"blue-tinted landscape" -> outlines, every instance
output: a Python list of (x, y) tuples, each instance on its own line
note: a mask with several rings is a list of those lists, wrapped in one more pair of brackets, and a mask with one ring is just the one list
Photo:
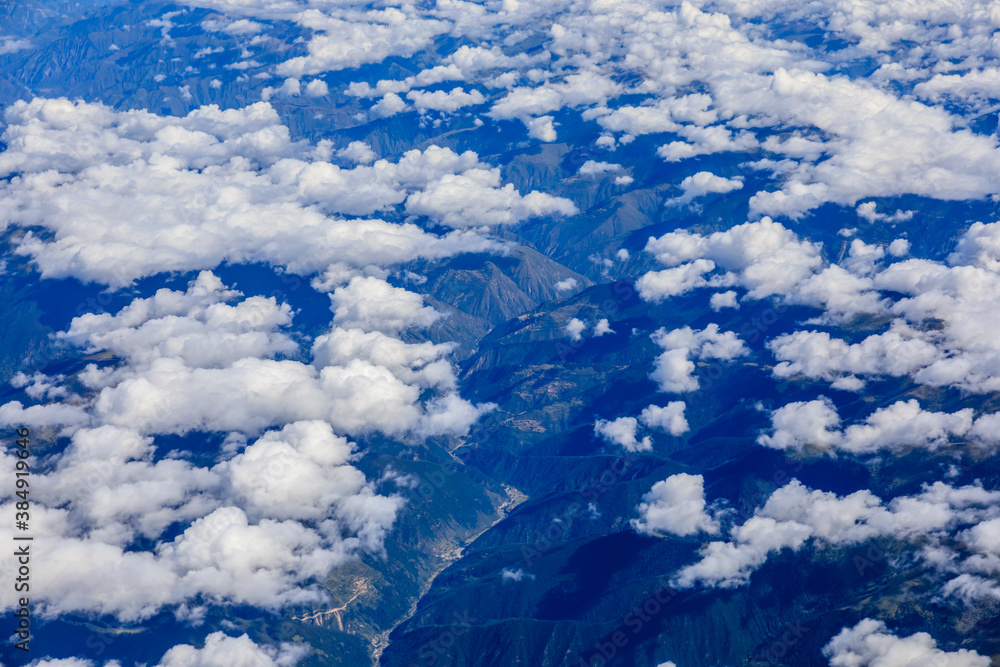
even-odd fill
[(605, 667), (817, 666), (852, 667), (987, 667), (1000, 662), (1000, 7), (988, 1), (617, 0), (358, 2), (352, 0), (0, 1), (0, 296), (0, 490), (2, 665), (41, 667)]

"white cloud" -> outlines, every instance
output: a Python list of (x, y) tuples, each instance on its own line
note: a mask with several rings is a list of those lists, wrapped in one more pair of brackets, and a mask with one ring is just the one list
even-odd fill
[(500, 187), (500, 169), (470, 169), (460, 175), (446, 174), (422, 191), (412, 194), (406, 201), (406, 213), (426, 216), (445, 226), (454, 227), (491, 226), (517, 223), (532, 217), (549, 216), (567, 216), (576, 214), (579, 210), (570, 200), (535, 191), (523, 196), (510, 184)]
[[(773, 435), (763, 435), (758, 438), (759, 444), (778, 449), (800, 449), (810, 446), (825, 450), (841, 450), (856, 454), (873, 453), (882, 449), (899, 450), (914, 447), (934, 449), (947, 443), (949, 439), (964, 436), (973, 427), (973, 410), (968, 408), (952, 413), (924, 411), (916, 400), (898, 401), (886, 407), (880, 408), (868, 416), (863, 423), (851, 425), (842, 431), (833, 430), (839, 425), (840, 419), (832, 403), (825, 396), (817, 400), (791, 403), (771, 413)], [(988, 421), (980, 427), (980, 433), (986, 429)]]
[(408, 92), (406, 96), (417, 109), (427, 109), (450, 112), (454, 112), (461, 108), (469, 106), (480, 105), (485, 102), (485, 98), (479, 91), (474, 89), (466, 93), (463, 88), (457, 87), (448, 92), (442, 91), (429, 92), (416, 90)]
[(893, 214), (884, 214), (876, 212), (876, 206), (875, 202), (866, 202), (858, 205), (856, 211), (858, 216), (866, 220), (870, 223), (881, 222), (887, 222), (892, 223), (903, 222), (911, 220), (916, 211), (897, 211)]
[(317, 337), (312, 348), (313, 364), (318, 368), (330, 366), (346, 366), (353, 360), (362, 360), (391, 371), (394, 376), (409, 384), (417, 384), (423, 387), (437, 387), (454, 390), (457, 382), (453, 368), (446, 358), (454, 348), (453, 344), (434, 344), (429, 342), (409, 344), (378, 331), (366, 332), (359, 329), (344, 329), (335, 327), (328, 333)]
[(648, 427), (661, 429), (675, 436), (681, 435), (689, 430), (689, 426), (684, 414), (686, 406), (683, 401), (673, 401), (662, 407), (651, 405), (643, 409), (639, 418), (642, 423)]
[(369, 164), (375, 160), (377, 156), (367, 143), (360, 141), (351, 141), (347, 147), (337, 151), (337, 156), (349, 160), (358, 164)]
[(934, 102), (939, 102), (949, 97), (960, 100), (966, 103), (977, 98), (982, 101), (997, 99), (997, 91), (1000, 87), (1000, 68), (993, 66), (980, 69), (974, 69), (962, 74), (947, 74), (937, 73), (929, 79), (916, 85), (913, 90), (916, 95)]
[[(460, 68), (453, 64), (441, 65), (428, 69), (423, 70), (416, 75), (400, 80), (392, 80), (382, 79), (377, 82), (374, 88), (366, 82), (354, 82), (349, 85), (346, 91), (349, 95), (365, 98), (380, 97), (390, 93), (397, 94), (407, 93), (415, 86), (428, 86), (448, 81), (464, 81), (466, 77)], [(470, 47), (461, 47), (466, 49)]]
[[(832, 265), (820, 272), (810, 276), (797, 285), (796, 289), (786, 297), (786, 303), (807, 305), (823, 309), (824, 313), (821, 319), (836, 322), (852, 320), (860, 315), (875, 315), (885, 313), (888, 303), (875, 291), (873, 280), (866, 276), (860, 276), (838, 265)], [(856, 270), (864, 265), (863, 261), (852, 267), (849, 259), (847, 265)], [(855, 240), (855, 245), (861, 241)], [(879, 258), (882, 250), (879, 248)]]
[(307, 55), (292, 58), (278, 65), (277, 74), (284, 76), (316, 75), (323, 72), (340, 70), (383, 61), (387, 57), (397, 55), (410, 55), (430, 45), (434, 37), (448, 30), (448, 23), (414, 15), (411, 7), (404, 7), (405, 11), (393, 7), (383, 10), (372, 10), (360, 15), (356, 21), (341, 19), (310, 9), (296, 16), (296, 22), (313, 33), (307, 44)]
[(632, 417), (622, 417), (612, 421), (604, 420), (599, 420), (595, 423), (594, 432), (606, 441), (620, 446), (628, 452), (652, 451), (652, 439), (646, 435), (641, 441), (637, 439), (636, 433), (638, 426), (638, 421)]
[(496, 119), (518, 118), (527, 121), (528, 118), (543, 116), (567, 106), (573, 107), (586, 106), (602, 103), (619, 92), (621, 87), (607, 76), (595, 72), (583, 71), (566, 76), (562, 83), (548, 83), (534, 88), (522, 87), (515, 88), (495, 103), (488, 115)]
[[(676, 131), (687, 138), (690, 142), (672, 142), (657, 149), (657, 155), (669, 162), (675, 162), (700, 155), (724, 152), (742, 152), (758, 148), (758, 142), (751, 133), (744, 131), (735, 133), (721, 126), (703, 127), (685, 126)], [(704, 182), (699, 184), (697, 180), (693, 180), (689, 185), (695, 192), (702, 187), (724, 187), (719, 183), (711, 184)]]
[[(172, 457), (153, 462), (154, 441), (129, 430), (108, 426), (78, 431), (53, 470), (33, 478), (45, 497), (34, 505), (34, 526), (49, 548), (32, 560), (35, 570), (51, 584), (34, 598), (41, 616), (80, 612), (110, 614), (126, 621), (144, 620), (164, 607), (200, 598), (219, 604), (248, 604), (272, 609), (291, 603), (323, 600), (324, 594), (313, 584), (333, 567), (356, 557), (361, 549), (378, 552), (400, 506), (400, 498), (375, 495), (363, 474), (348, 463), (354, 447), (321, 422), (302, 422), (265, 434), (235, 457), (206, 470)], [(126, 549), (139, 535), (157, 544), (151, 552)], [(173, 541), (161, 541), (166, 528), (178, 524), (191, 524)], [(0, 603), (9, 610), (17, 596), (0, 594)], [(13, 470), (15, 457), (4, 455), (0, 467)]]
[(909, 241), (905, 239), (900, 238), (892, 241), (889, 245), (887, 249), (890, 255), (897, 257), (901, 257), (906, 255), (909, 253), (910, 245)]
[(191, 367), (220, 368), (247, 357), (268, 357), (295, 353), (299, 346), (277, 330), (291, 323), (291, 308), (286, 304), (278, 305), (274, 298), (250, 297), (232, 307), (224, 302), (241, 295), (228, 289), (211, 272), (203, 271), (189, 286), (185, 293), (162, 288), (148, 299), (136, 299), (117, 314), (87, 314), (74, 318), (68, 331), (57, 334), (57, 338), (78, 346), (91, 353), (105, 349), (135, 365), (144, 365), (163, 357), (179, 358)]
[[(75, 658), (69, 658), (57, 659), (45, 658), (31, 661), (26, 667), (94, 667), (95, 663), (91, 660), (73, 657)], [(115, 660), (104, 662), (103, 667), (120, 667), (120, 663)]]
[(699, 388), (698, 379), (694, 377), (695, 363), (689, 359), (687, 348), (666, 350), (656, 358), (654, 370), (650, 374), (650, 378), (656, 382), (660, 391), (672, 393), (683, 393), (695, 391)]
[(740, 178), (727, 179), (708, 172), (703, 171), (687, 177), (680, 184), (683, 193), (680, 197), (670, 200), (669, 203), (676, 204), (688, 203), (695, 198), (714, 193), (723, 194), (743, 188), (743, 182)]
[[(369, 498), (373, 497), (363, 473), (347, 464), (353, 453), (353, 445), (344, 438), (334, 435), (329, 425), (319, 421), (290, 423), (280, 431), (269, 431), (233, 458), (218, 465), (212, 470), (226, 480), (230, 498), (236, 500), (252, 519), (268, 518), (321, 521), (335, 513), (330, 510), (352, 496), (362, 494)], [(381, 498), (389, 511), (387, 525), (391, 525), (400, 503), (398, 498)], [(379, 524), (368, 531), (382, 533), (387, 526)], [(370, 544), (381, 544), (380, 538)]]
[(795, 233), (765, 217), (761, 221), (738, 225), (729, 230), (704, 236), (683, 230), (669, 233), (657, 239), (650, 238), (645, 251), (656, 256), (658, 261), (666, 266), (691, 265), (699, 268), (698, 260), (708, 260), (727, 271), (737, 272), (739, 284), (748, 289), (750, 298), (761, 298), (775, 294), (787, 293), (817, 270), (822, 264), (820, 244), (800, 240)]
[(779, 449), (800, 449), (808, 444), (820, 447), (829, 447), (838, 441), (838, 433), (832, 430), (839, 425), (840, 419), (831, 401), (825, 397), (818, 400), (790, 403), (774, 411), (771, 416), (773, 435), (761, 435), (757, 441), (764, 446)]
[(586, 328), (586, 324), (582, 321), (574, 317), (569, 320), (565, 326), (564, 329), (567, 335), (574, 341), (580, 341), (582, 338), (582, 333)]
[[(775, 98), (764, 103), (752, 102), (754, 108), (774, 113), (782, 103), (781, 115), (815, 127), (830, 136), (837, 148), (831, 158), (817, 163), (802, 163), (780, 192), (760, 193), (751, 198), (751, 210), (770, 215), (780, 214), (795, 218), (825, 202), (853, 205), (861, 198), (911, 193), (947, 200), (971, 199), (995, 193), (996, 185), (980, 175), (1000, 160), (996, 141), (957, 127), (957, 119), (941, 109), (901, 100), (863, 83), (840, 77), (779, 69), (772, 75), (769, 89)], [(876, 155), (893, 155), (892, 161), (877, 159)]]
[(189, 645), (178, 645), (168, 650), (157, 667), (220, 667), (224, 665), (234, 667), (292, 667), (300, 662), (311, 650), (308, 645), (300, 644), (284, 643), (279, 647), (260, 646), (254, 642), (245, 634), (239, 637), (230, 637), (221, 632), (215, 632), (208, 635), (203, 646), (199, 648)]
[(737, 292), (730, 290), (713, 294), (710, 298), (710, 307), (717, 312), (725, 308), (734, 308), (739, 309), (739, 304), (737, 301)]
[(713, 323), (708, 325), (704, 330), (696, 330), (686, 327), (668, 332), (664, 329), (659, 330), (651, 336), (658, 345), (666, 351), (655, 360), (655, 367), (649, 377), (658, 383), (660, 391), (675, 393), (683, 393), (697, 390), (699, 386), (698, 379), (693, 376), (695, 366), (689, 357), (701, 359), (718, 359), (727, 361), (749, 354), (749, 350), (734, 332), (720, 332), (718, 325)]
[(829, 659), (831, 667), (905, 667), (915, 665), (934, 665), (938, 667), (987, 667), (991, 664), (990, 658), (964, 648), (953, 652), (947, 652), (938, 648), (934, 639), (927, 633), (921, 632), (902, 638), (890, 633), (882, 621), (866, 618), (853, 627), (842, 629), (823, 649), (823, 655)]
[[(861, 388), (864, 376), (909, 376), (917, 383), (933, 386), (950, 386), (976, 393), (990, 392), (1000, 388), (1000, 346), (992, 333), (1000, 323), (993, 304), (1000, 293), (998, 225), (977, 223), (961, 236), (947, 264), (923, 259), (897, 261), (882, 269), (879, 263), (886, 255), (882, 248), (854, 240), (844, 268), (832, 266), (800, 283), (788, 298), (791, 303), (804, 303), (829, 309), (819, 321), (833, 322), (864, 312), (893, 316), (888, 330), (849, 344), (826, 333), (801, 331), (780, 336), (769, 344), (779, 361), (774, 373), (782, 378), (800, 374), (832, 382), (837, 386)], [(890, 255), (903, 255), (910, 249), (904, 238), (890, 244)], [(928, 328), (929, 320), (938, 324)]]
[(633, 135), (640, 135), (665, 132), (676, 132), (680, 126), (672, 120), (668, 102), (660, 100), (656, 105), (642, 106), (635, 106), (625, 105), (612, 110), (602, 109), (597, 121), (601, 126), (608, 130), (627, 133)]
[(506, 582), (510, 581), (519, 582), (525, 579), (533, 580), (536, 578), (534, 574), (527, 573), (522, 569), (518, 568), (518, 569), (505, 568), (501, 570), (501, 577), (502, 581)]
[[(813, 539), (834, 546), (853, 545), (879, 537), (905, 541), (917, 540), (925, 546), (920, 558), (923, 566), (933, 571), (941, 571), (941, 559), (933, 557), (935, 550), (954, 554), (943, 559), (951, 568), (958, 558), (953, 537), (958, 527), (975, 525), (1000, 516), (1000, 492), (988, 491), (977, 485), (955, 488), (939, 482), (924, 486), (920, 493), (912, 496), (900, 496), (885, 504), (866, 489), (839, 498), (832, 493), (808, 489), (795, 479), (777, 491), (741, 525), (733, 528), (728, 541), (712, 542), (702, 548), (700, 561), (680, 569), (674, 577), (675, 584), (686, 589), (700, 583), (712, 587), (731, 588), (747, 584), (753, 572), (772, 555), (786, 548), (796, 551)], [(966, 568), (975, 563), (975, 555), (961, 566)]]
[(575, 290), (578, 286), (578, 281), (574, 278), (568, 278), (563, 280), (558, 281), (555, 285), (555, 289), (560, 292)]
[(705, 259), (696, 259), (695, 261), (659, 271), (650, 271), (641, 276), (636, 282), (641, 298), (647, 301), (658, 303), (667, 298), (684, 294), (695, 288), (710, 286), (711, 280), (704, 278), (705, 274), (715, 270), (716, 265), (713, 261)]
[(578, 169), (578, 174), (585, 176), (600, 176), (606, 173), (612, 173), (620, 171), (624, 168), (619, 164), (588, 160)]
[[(331, 295), (334, 323), (358, 329), (351, 332), (337, 326), (315, 341), (315, 366), (298, 361), (269, 358), (298, 349), (279, 329), (291, 322), (289, 307), (261, 297), (252, 297), (232, 307), (223, 301), (236, 297), (212, 273), (203, 272), (184, 293), (163, 289), (148, 299), (137, 299), (116, 314), (87, 315), (76, 318), (62, 338), (93, 352), (112, 350), (123, 362), (116, 366), (89, 366), (79, 377), (89, 392), (85, 397), (67, 396), (64, 401), (26, 407), (14, 401), (0, 407), (2, 421), (66, 427), (68, 434), (80, 426), (110, 424), (144, 433), (185, 433), (195, 430), (252, 432), (300, 420), (324, 419), (341, 433), (371, 432), (464, 433), (488, 406), (473, 406), (454, 395), (455, 374), (445, 358), (451, 346), (426, 344), (409, 345), (374, 331), (397, 332), (409, 327), (431, 325), (440, 315), (422, 303), (422, 297), (372, 277), (356, 277)], [(437, 390), (426, 401), (420, 400), (423, 389)]]
[(673, 475), (662, 481), (655, 483), (649, 492), (643, 496), (643, 501), (638, 508), (641, 519), (632, 519), (632, 525), (638, 532), (651, 534), (666, 533), (681, 536), (686, 536), (701, 532), (714, 534), (720, 531), (719, 521), (706, 512), (706, 503), (704, 493), (704, 481), (701, 475), (693, 475), (681, 473)]
[(376, 277), (353, 277), (346, 286), (336, 288), (330, 296), (335, 325), (345, 328), (359, 328), (365, 331), (382, 331), (390, 334), (414, 327), (428, 327), (443, 316), (429, 306), (425, 306), (421, 295), (393, 286)]
[(400, 96), (393, 92), (389, 92), (384, 95), (380, 101), (373, 105), (370, 111), (377, 117), (387, 117), (395, 115), (403, 111), (407, 108), (407, 104)]
[[(327, 217), (319, 209), (341, 214), (362, 215), (397, 207), (430, 184), (436, 209), (456, 206), (449, 196), (481, 195), (490, 198), (489, 220), (519, 220), (532, 215), (572, 210), (571, 202), (535, 192), (522, 197), (510, 186), (499, 188), (499, 177), (470, 152), (461, 155), (436, 147), (406, 153), (396, 164), (380, 161), (373, 166), (344, 170), (323, 161), (301, 159), (311, 151), (308, 145), (292, 141), (271, 106), (263, 103), (227, 111), (205, 106), (181, 118), (162, 117), (140, 111), (117, 112), (101, 105), (39, 99), (13, 104), (6, 112), (8, 150), (0, 154), (0, 172), (17, 171), (21, 177), (2, 183), (0, 193), (13, 204), (0, 213), (0, 223), (41, 226), (52, 232), (51, 238), (28, 232), (21, 240), (18, 250), (31, 256), (44, 277), (75, 277), (119, 287), (154, 273), (212, 268), (223, 262), (261, 261), (307, 275), (339, 261), (356, 266), (392, 263), (500, 247), (471, 232), (436, 236), (410, 224), (393, 224), (378, 220), (346, 220)], [(473, 172), (458, 179), (476, 187), (449, 191), (439, 180), (456, 172)]]
[(667, 350), (678, 349), (686, 349), (694, 356), (698, 358), (708, 358), (728, 360), (749, 354), (749, 350), (733, 331), (719, 332), (719, 325), (712, 323), (702, 330), (695, 330), (690, 327), (685, 327), (667, 332), (661, 328), (653, 337), (654, 341), (663, 348)]
[(306, 94), (312, 97), (323, 97), (329, 94), (329, 88), (325, 81), (319, 79), (315, 79), (306, 84)]
[(246, 19), (240, 19), (229, 22), (212, 19), (206, 19), (200, 24), (203, 29), (208, 32), (224, 32), (230, 35), (237, 36), (243, 36), (256, 34), (260, 32), (264, 29), (263, 25), (257, 22)]
[(525, 124), (528, 130), (529, 136), (543, 142), (554, 142), (557, 138), (557, 134), (555, 130), (552, 116), (545, 115), (540, 117), (525, 119)]
[(7, 55), (31, 48), (32, 46), (31, 40), (4, 35), (0, 37), (0, 55)]
[(833, 337), (827, 332), (811, 331), (797, 331), (791, 334), (784, 334), (768, 342), (768, 347), (779, 361), (772, 371), (776, 377), (787, 378), (801, 375), (830, 381), (855, 375), (874, 376), (903, 376), (911, 374), (939, 359), (943, 355), (934, 345), (921, 339), (906, 327), (895, 326), (887, 332), (869, 336), (858, 343), (850, 344)]

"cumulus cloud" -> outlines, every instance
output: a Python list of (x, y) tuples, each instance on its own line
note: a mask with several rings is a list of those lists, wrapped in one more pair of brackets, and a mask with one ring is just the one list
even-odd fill
[[(155, 441), (128, 429), (106, 426), (78, 431), (52, 471), (34, 477), (46, 498), (35, 505), (35, 525), (49, 546), (32, 564), (52, 584), (36, 597), (42, 616), (90, 612), (113, 615), (125, 621), (144, 620), (166, 606), (202, 599), (219, 604), (247, 604), (272, 609), (291, 603), (323, 600), (324, 594), (314, 583), (335, 566), (356, 557), (361, 550), (378, 552), (402, 502), (398, 497), (376, 495), (362, 473), (349, 464), (354, 446), (333, 433), (328, 423), (300, 422), (266, 434), (234, 457), (207, 469), (173, 458), (154, 459)], [(150, 552), (130, 548), (139, 536), (156, 544)], [(169, 542), (163, 539), (166, 529), (177, 524), (189, 526)], [(0, 466), (13, 471), (15, 457), (4, 456)], [(0, 597), (5, 609), (15, 604), (13, 596)]]
[(561, 280), (555, 283), (555, 289), (560, 292), (572, 290), (576, 289), (578, 286), (578, 281), (574, 278), (566, 278), (568, 279)]
[(277, 72), (283, 76), (313, 75), (328, 71), (335, 71), (383, 61), (387, 57), (397, 55), (410, 55), (430, 45), (434, 37), (447, 31), (449, 26), (446, 22), (414, 15), (410, 7), (405, 6), (401, 9), (393, 7), (365, 12), (356, 20), (347, 20), (310, 9), (296, 15), (296, 22), (313, 33), (307, 44), (307, 55), (292, 58), (278, 65)]
[[(458, 154), (437, 147), (407, 152), (396, 164), (383, 161), (346, 170), (318, 159), (303, 158), (312, 147), (289, 139), (289, 132), (266, 102), (228, 111), (204, 106), (181, 118), (163, 117), (141, 111), (118, 112), (99, 104), (37, 99), (7, 108), (6, 151), (0, 154), (0, 173), (20, 175), (0, 185), (4, 198), (13, 203), (0, 214), (0, 223), (45, 227), (52, 235), (25, 234), (18, 246), (19, 253), (30, 255), (44, 277), (75, 277), (119, 287), (155, 273), (212, 268), (222, 262), (266, 262), (306, 275), (341, 261), (357, 267), (497, 249), (497, 244), (469, 231), (436, 236), (410, 224), (393, 224), (377, 219), (347, 220), (325, 215), (364, 215), (401, 206), (412, 194), (411, 207), (461, 226), (495, 224), (575, 210), (569, 201), (536, 192), (521, 196), (510, 185), (500, 188), (499, 172), (479, 162), (475, 153)], [(480, 216), (468, 206), (467, 196), (484, 197), (489, 203)], [(470, 223), (459, 216), (468, 212)]]
[(599, 420), (595, 423), (594, 432), (608, 442), (618, 445), (627, 451), (635, 452), (652, 450), (652, 439), (646, 435), (641, 441), (637, 439), (636, 433), (638, 426), (637, 418), (630, 417), (621, 417), (612, 421), (604, 420)]
[[(796, 233), (765, 217), (760, 221), (738, 225), (729, 230), (704, 236), (683, 230), (669, 233), (657, 239), (651, 238), (646, 246), (646, 252), (653, 254), (660, 263), (670, 267), (711, 270), (705, 262), (709, 261), (726, 271), (734, 273), (739, 284), (747, 289), (750, 298), (761, 298), (776, 294), (785, 294), (814, 273), (823, 264), (819, 244), (800, 240)], [(688, 289), (702, 285), (689, 279), (680, 284)]]
[(936, 642), (929, 634), (922, 632), (901, 638), (890, 632), (882, 621), (866, 618), (853, 627), (842, 629), (823, 649), (823, 655), (829, 659), (831, 667), (905, 667), (909, 665), (924, 664), (945, 667), (988, 667), (991, 658), (966, 649), (950, 652), (939, 649)]
[(557, 138), (553, 117), (547, 115), (534, 118), (529, 118), (524, 121), (530, 137), (537, 139), (543, 142), (554, 142)]
[(658, 271), (647, 272), (636, 281), (636, 285), (642, 298), (647, 301), (658, 303), (668, 298), (684, 294), (695, 288), (708, 286), (712, 284), (711, 280), (706, 278), (705, 274), (715, 271), (716, 265), (713, 261), (705, 259), (698, 259), (692, 262), (676, 267)]
[(270, 357), (298, 352), (298, 345), (278, 329), (291, 324), (291, 308), (286, 304), (278, 304), (274, 298), (250, 297), (233, 306), (224, 303), (241, 294), (226, 289), (220, 279), (210, 272), (204, 270), (189, 286), (185, 293), (161, 288), (151, 298), (137, 299), (116, 314), (87, 314), (74, 318), (68, 331), (57, 334), (57, 338), (82, 348), (89, 353), (106, 350), (134, 365), (148, 364), (155, 359), (169, 357), (182, 359), (187, 365), (208, 368), (225, 367), (240, 359), (252, 357)]
[[(809, 446), (824, 450), (841, 450), (856, 454), (864, 454), (886, 449), (897, 450), (914, 447), (934, 449), (945, 444), (951, 439), (966, 435), (973, 427), (973, 410), (968, 408), (952, 413), (924, 411), (916, 400), (898, 401), (886, 407), (880, 408), (868, 416), (863, 423), (851, 425), (842, 431), (833, 430), (840, 424), (840, 419), (831, 401), (825, 397), (812, 401), (791, 403), (771, 413), (773, 434), (759, 436), (758, 443), (771, 448), (799, 450)], [(990, 414), (976, 431), (988, 438), (989, 426), (995, 419)]]
[(363, 360), (376, 366), (386, 368), (403, 381), (426, 387), (454, 388), (457, 382), (453, 368), (447, 357), (455, 347), (451, 344), (407, 343), (378, 331), (366, 332), (360, 329), (345, 329), (335, 326), (330, 332), (317, 337), (312, 347), (313, 365), (319, 368), (331, 366), (345, 366), (353, 360)]
[(749, 354), (749, 350), (734, 332), (720, 332), (718, 324), (709, 324), (704, 330), (696, 330), (686, 327), (668, 332), (664, 329), (658, 330), (651, 338), (665, 351), (656, 359), (654, 368), (649, 377), (658, 383), (660, 391), (678, 393), (694, 391), (699, 388), (699, 381), (694, 375), (695, 365), (691, 358), (702, 359), (716, 359), (727, 361)]
[(479, 91), (474, 89), (467, 93), (463, 88), (457, 87), (448, 92), (442, 91), (429, 92), (420, 90), (409, 91), (406, 96), (418, 110), (423, 109), (452, 112), (467, 106), (481, 105), (485, 102), (485, 98)]
[(325, 81), (318, 79), (314, 79), (306, 85), (306, 94), (312, 97), (323, 97), (329, 94), (329, 88)]
[(494, 103), (488, 114), (493, 119), (506, 119), (517, 118), (524, 122), (529, 131), (529, 135), (542, 141), (551, 142), (556, 138), (550, 113), (566, 107), (590, 106), (603, 103), (620, 92), (621, 86), (608, 76), (593, 71), (582, 71), (565, 76), (564, 81), (557, 83), (546, 83), (537, 87), (515, 87), (502, 98)]
[(620, 171), (624, 168), (619, 164), (588, 160), (578, 169), (578, 174), (585, 176), (600, 176), (607, 173), (612, 173)]
[[(850, 344), (826, 332), (800, 331), (783, 335), (768, 343), (779, 362), (773, 372), (781, 378), (799, 375), (831, 382), (836, 387), (860, 389), (868, 377), (909, 376), (917, 383), (933, 386), (950, 386), (977, 393), (990, 392), (1000, 388), (1000, 348), (991, 332), (1000, 324), (993, 303), (1000, 290), (1000, 262), (996, 261), (1000, 224), (975, 223), (961, 236), (946, 263), (922, 259), (908, 259), (881, 266), (885, 251), (855, 239), (843, 267), (833, 266), (801, 282), (787, 298), (791, 302), (827, 308), (823, 319), (834, 322), (863, 312), (892, 317), (888, 329)], [(910, 252), (906, 239), (898, 239), (889, 245), (889, 256), (901, 256)]]
[(330, 295), (331, 309), (334, 313), (334, 324), (344, 328), (356, 328), (366, 331), (379, 331), (394, 333), (413, 327), (428, 327), (441, 318), (441, 314), (423, 303), (423, 296), (391, 285), (377, 277), (353, 277), (346, 286), (339, 287)]
[(684, 414), (686, 406), (683, 401), (673, 401), (664, 406), (650, 405), (642, 410), (639, 420), (648, 427), (661, 429), (675, 436), (681, 435), (689, 430), (689, 426)]
[[(687, 142), (677, 141), (664, 145), (657, 149), (657, 155), (669, 162), (676, 162), (700, 155), (724, 152), (744, 152), (758, 147), (758, 140), (748, 131), (733, 132), (721, 126), (703, 127), (687, 126), (677, 129), (678, 133), (687, 138)], [(705, 187), (730, 187), (730, 190), (735, 188), (712, 181), (705, 177), (691, 181), (689, 185), (693, 192)]]
[(875, 202), (866, 202), (859, 205), (856, 210), (858, 216), (866, 220), (871, 223), (880, 222), (887, 222), (892, 223), (903, 222), (911, 220), (916, 211), (897, 211), (892, 214), (877, 213)]
[(567, 335), (574, 341), (580, 341), (582, 338), (582, 333), (586, 328), (586, 324), (582, 321), (574, 317), (569, 320), (565, 326), (564, 329)]
[(519, 582), (525, 579), (533, 580), (536, 578), (534, 574), (526, 573), (523, 569), (517, 568), (519, 569), (504, 568), (501, 572), (501, 578), (503, 582), (513, 581), (514, 582)]
[(157, 667), (219, 667), (224, 664), (234, 667), (292, 667), (300, 662), (310, 651), (309, 647), (301, 644), (283, 643), (279, 647), (261, 646), (252, 641), (246, 634), (236, 637), (230, 637), (221, 632), (214, 632), (207, 636), (204, 644), (200, 649), (190, 645), (177, 645), (168, 650)]
[(647, 435), (640, 439), (637, 435), (640, 423), (647, 428), (662, 430), (673, 436), (681, 435), (689, 430), (689, 425), (684, 416), (685, 404), (681, 401), (674, 401), (663, 407), (651, 405), (643, 409), (638, 419), (631, 417), (621, 417), (614, 420), (598, 420), (595, 424), (594, 433), (609, 443), (615, 444), (630, 452), (652, 451), (652, 438)]
[(6, 35), (0, 35), (0, 55), (7, 55), (31, 48), (32, 44), (30, 40)]
[(668, 203), (680, 205), (687, 203), (695, 198), (714, 193), (723, 194), (741, 189), (744, 183), (740, 178), (727, 179), (708, 172), (703, 171), (687, 177), (680, 184), (683, 193), (680, 197), (672, 199)]
[(426, 216), (443, 225), (453, 227), (491, 226), (517, 223), (532, 217), (549, 216), (567, 216), (577, 214), (577, 208), (570, 200), (535, 191), (523, 196), (510, 184), (500, 187), (500, 169), (471, 169), (459, 175), (453, 174), (445, 175), (420, 192), (410, 195), (406, 202), (406, 213)]
[(360, 141), (352, 141), (347, 147), (337, 151), (337, 156), (359, 164), (369, 164), (375, 160), (376, 155), (369, 145)]
[(370, 111), (375, 117), (382, 118), (393, 116), (407, 109), (407, 104), (399, 95), (394, 92), (388, 92), (375, 104), (371, 107)]
[[(62, 401), (26, 407), (15, 401), (0, 407), (3, 422), (66, 427), (70, 431), (85, 425), (114, 425), (147, 434), (203, 431), (235, 431), (252, 434), (266, 428), (301, 420), (325, 420), (343, 434), (370, 432), (436, 434), (465, 432), (487, 406), (472, 406), (454, 394), (455, 378), (449, 362), (444, 358), (451, 346), (424, 344), (408, 345), (383, 334), (434, 323), (440, 315), (424, 304), (420, 296), (371, 277), (357, 277), (331, 294), (334, 326), (314, 343), (315, 365), (274, 356), (297, 352), (297, 347), (280, 329), (290, 323), (290, 309), (271, 298), (252, 297), (232, 306), (223, 302), (236, 297), (212, 273), (204, 272), (183, 292), (160, 290), (153, 297), (137, 299), (116, 314), (84, 315), (73, 320), (70, 330), (58, 336), (91, 352), (109, 350), (122, 359), (120, 365), (88, 366), (79, 378), (90, 393), (83, 397), (69, 396)], [(436, 390), (430, 396), (421, 393), (430, 388)]]
[[(700, 584), (711, 587), (732, 588), (747, 584), (753, 572), (766, 562), (769, 557), (785, 549), (798, 550), (813, 539), (834, 546), (854, 545), (879, 537), (905, 541), (917, 539), (925, 545), (921, 556), (922, 564), (932, 572), (940, 572), (942, 560), (933, 554), (942, 550), (953, 555), (943, 558), (951, 569), (959, 559), (958, 549), (963, 548), (953, 537), (958, 527), (974, 525), (996, 517), (1000, 511), (1000, 492), (984, 490), (980, 485), (952, 487), (940, 482), (925, 486), (920, 493), (912, 496), (900, 496), (886, 503), (866, 489), (841, 497), (829, 492), (808, 489), (797, 480), (775, 491), (753, 516), (731, 530), (728, 541), (715, 541), (702, 548), (699, 561), (680, 569), (673, 578), (676, 585), (687, 588)], [(975, 555), (959, 566), (967, 568), (975, 566)]]
[(710, 307), (717, 312), (725, 308), (739, 308), (739, 304), (737, 300), (737, 292), (730, 290), (713, 294), (710, 298)]
[[(866, 276), (860, 276), (856, 273), (872, 264), (872, 258), (860, 258), (855, 253), (846, 263), (854, 272), (837, 265), (830, 266), (799, 283), (793, 292), (786, 296), (786, 303), (814, 306), (823, 310), (823, 315), (820, 321), (842, 322), (851, 320), (860, 315), (882, 314), (886, 311), (888, 304), (874, 288), (874, 281)], [(855, 244), (862, 242), (855, 240)]]
[(831, 381), (856, 376), (903, 376), (911, 374), (941, 358), (942, 354), (936, 346), (923, 340), (903, 327), (895, 327), (886, 333), (869, 336), (858, 343), (850, 344), (825, 332), (815, 331), (798, 331), (776, 337), (767, 344), (779, 362), (772, 370), (776, 377), (785, 378), (801, 376)]
[(609, 333), (614, 333), (614, 331), (610, 326), (609, 320), (606, 318), (601, 318), (594, 326), (593, 336), (599, 337)]
[(701, 475), (693, 475), (680, 473), (654, 484), (650, 491), (643, 496), (643, 501), (638, 508), (641, 519), (632, 519), (632, 525), (638, 532), (652, 534), (665, 533), (681, 536), (686, 536), (701, 532), (714, 534), (720, 531), (719, 521), (706, 512), (706, 503), (704, 493), (704, 481)]
[(962, 74), (936, 74), (929, 79), (914, 86), (914, 93), (920, 97), (936, 102), (949, 98), (958, 99), (966, 103), (973, 102), (983, 103), (992, 99), (996, 99), (996, 91), (1000, 85), (1000, 68), (994, 66), (977, 69), (973, 69)]

